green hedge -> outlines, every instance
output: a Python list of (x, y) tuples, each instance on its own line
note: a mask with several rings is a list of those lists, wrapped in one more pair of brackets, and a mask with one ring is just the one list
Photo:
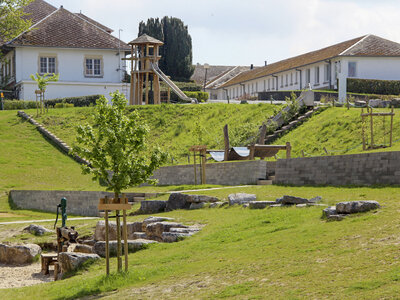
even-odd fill
[(347, 92), (372, 94), (387, 95), (400, 95), (400, 81), (392, 80), (377, 80), (363, 79), (359, 79), (347, 78)]
[(28, 109), (32, 109), (36, 108), (36, 102), (34, 101), (15, 100), (14, 100), (4, 100), (4, 107), (3, 105), (4, 110), (17, 110)]
[(199, 102), (206, 101), (207, 101), (209, 96), (208, 93), (200, 91), (194, 92), (192, 92), (184, 91), (184, 94), (191, 98), (196, 98)]

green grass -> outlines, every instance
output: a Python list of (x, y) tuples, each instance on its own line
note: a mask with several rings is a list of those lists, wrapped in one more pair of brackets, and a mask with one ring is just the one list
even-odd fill
[[(200, 105), (165, 105), (143, 106), (130, 109), (137, 109), (150, 128), (149, 140), (152, 145), (157, 144), (170, 153), (178, 163), (187, 163), (188, 150), (192, 145), (205, 144), (210, 149), (224, 149), (223, 128), (225, 124), (229, 124), (230, 140), (232, 146), (247, 145), (247, 139), (255, 136), (258, 131), (258, 127), (274, 113), (274, 109), (279, 109), (280, 107), (268, 104), (245, 105), (212, 104)], [(79, 124), (92, 123), (92, 113), (94, 108), (72, 108), (68, 109), (53, 109), (37, 120), (43, 124), (51, 131), (70, 145), (75, 141), (75, 127)], [(26, 111), (31, 114), (35, 114), (35, 111)]]
[[(4, 298), (21, 299), (29, 295), (31, 299), (71, 299), (91, 295), (102, 295), (117, 299), (139, 298), (166, 299), (210, 299), (214, 298), (239, 299), (275, 299), (324, 298), (369, 299), (396, 298), (400, 291), (400, 263), (398, 259), (399, 229), (398, 218), (400, 188), (351, 188), (262, 186), (227, 190), (208, 191), (202, 193), (226, 198), (229, 193), (239, 191), (256, 193), (260, 200), (269, 200), (288, 194), (309, 197), (321, 194), (324, 203), (331, 204), (339, 201), (373, 199), (382, 203), (382, 209), (350, 217), (340, 222), (326, 222), (320, 218), (322, 207), (298, 208), (274, 208), (262, 210), (253, 210), (235, 207), (189, 211), (175, 211), (162, 214), (188, 224), (198, 223), (206, 225), (201, 232), (178, 243), (152, 245), (147, 249), (130, 255), (130, 272), (119, 275), (115, 274), (115, 259), (112, 260), (113, 275), (109, 278), (104, 277), (105, 268), (104, 260), (66, 280), (36, 286), (0, 291)], [(85, 221), (84, 231), (90, 231), (96, 221)], [(130, 221), (141, 220), (147, 216), (128, 217)]]
[[(327, 155), (324, 149), (325, 147), (330, 155), (365, 153), (362, 149), (362, 134), (361, 109), (355, 108), (348, 109), (334, 107), (336, 108), (329, 108), (311, 118), (302, 125), (296, 128), (274, 142), (274, 144), (284, 144), (289, 141), (292, 146), (292, 157), (301, 157), (304, 150), (305, 156), (318, 156)], [(375, 144), (389, 144), (389, 138), (390, 118), (385, 116), (385, 129), (386, 135), (383, 134), (383, 117), (374, 119), (374, 136)], [(393, 127), (393, 146), (385, 148), (375, 149), (367, 152), (396, 151), (400, 150), (400, 132), (399, 109), (395, 109), (395, 113)], [(370, 136), (369, 121), (365, 130), (367, 141)], [(374, 112), (389, 112), (389, 109), (375, 109)], [(277, 155), (285, 158), (285, 153), (281, 152)]]

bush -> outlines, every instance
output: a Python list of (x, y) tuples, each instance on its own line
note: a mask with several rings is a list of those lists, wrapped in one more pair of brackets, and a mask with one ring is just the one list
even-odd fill
[(32, 101), (16, 100), (4, 100), (3, 105), (4, 110), (13, 110), (28, 109), (32, 109), (36, 108), (36, 101)]
[(363, 79), (359, 79), (347, 78), (347, 92), (372, 94), (389, 95), (400, 95), (400, 81), (392, 80), (377, 80)]
[(203, 102), (207, 101), (209, 96), (208, 93), (199, 91), (195, 92), (192, 92), (184, 91), (184, 94), (191, 98), (196, 98), (199, 102)]
[(54, 108), (69, 108), (74, 107), (74, 104), (72, 103), (68, 103), (62, 102), (60, 103), (56, 103), (54, 106)]
[(60, 98), (48, 100), (45, 100), (46, 105), (50, 107), (54, 107), (58, 103), (66, 103), (73, 104), (74, 107), (78, 107), (95, 106), (96, 104), (97, 99), (99, 99), (101, 95), (91, 95), (87, 96), (75, 97)]

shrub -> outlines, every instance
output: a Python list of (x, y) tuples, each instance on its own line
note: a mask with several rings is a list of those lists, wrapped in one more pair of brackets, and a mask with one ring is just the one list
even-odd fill
[(56, 103), (54, 106), (54, 108), (67, 108), (74, 107), (74, 104), (72, 103), (68, 103), (62, 102), (60, 103)]
[(58, 103), (66, 103), (73, 104), (74, 107), (78, 107), (95, 106), (96, 104), (97, 99), (98, 99), (102, 96), (100, 95), (91, 95), (87, 96), (75, 97), (60, 98), (48, 100), (45, 101), (46, 105), (50, 107), (54, 107)]
[(191, 98), (195, 98), (200, 102), (204, 102), (208, 100), (208, 93), (199, 91), (195, 92), (192, 92), (184, 91), (184, 94)]
[(4, 100), (4, 104), (3, 106), (4, 110), (13, 110), (28, 109), (32, 109), (36, 108), (37, 103), (35, 102), (37, 101), (33, 101), (15, 100)]
[(347, 78), (347, 92), (372, 94), (389, 95), (400, 95), (400, 81), (392, 80), (379, 80), (361, 79)]

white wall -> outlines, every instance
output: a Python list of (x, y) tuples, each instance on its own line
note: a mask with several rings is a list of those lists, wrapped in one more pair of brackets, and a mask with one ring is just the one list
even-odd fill
[(356, 78), (365, 79), (370, 79), (393, 80), (400, 80), (400, 58), (398, 57), (346, 57), (346, 62), (356, 62)]
[[(33, 47), (20, 47), (16, 49), (16, 81), (30, 80), (30, 75), (39, 72), (38, 66), (39, 54), (54, 54), (57, 56), (58, 72), (60, 76), (59, 80), (69, 82), (93, 82), (102, 83), (106, 82), (117, 83), (121, 82), (120, 74), (122, 74), (117, 70), (119, 66), (119, 62), (120, 58), (117, 50), (97, 50), (75, 49), (47, 48)], [(104, 71), (104, 76), (101, 78), (89, 78), (84, 76), (84, 63), (85, 55), (88, 56), (92, 55), (97, 56), (101, 55), (103, 59)], [(125, 64), (125, 61), (121, 61), (121, 65)]]

